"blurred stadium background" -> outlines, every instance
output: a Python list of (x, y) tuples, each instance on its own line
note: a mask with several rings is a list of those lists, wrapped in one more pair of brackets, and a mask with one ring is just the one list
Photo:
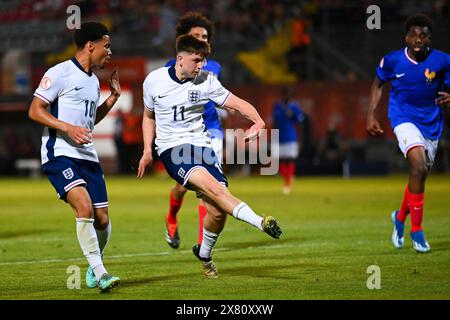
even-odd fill
[[(281, 86), (288, 84), (295, 86), (295, 95), (308, 117), (301, 129), (302, 150), (297, 161), (299, 174), (386, 174), (406, 170), (406, 164), (397, 148), (386, 118), (387, 93), (379, 113), (387, 134), (379, 138), (370, 138), (365, 130), (365, 111), (367, 107), (370, 83), (374, 76), (374, 71), (381, 57), (389, 51), (403, 46), (403, 22), (407, 16), (419, 12), (425, 12), (433, 18), (437, 28), (432, 40), (436, 48), (449, 52), (448, 32), (450, 28), (450, 0), (421, 1), (353, 1), (287, 0), (283, 1), (255, 0), (238, 1), (232, 0), (205, 1), (147, 0), (140, 1), (128, 0), (71, 1), (63, 0), (1, 0), (0, 5), (0, 115), (0, 175), (39, 174), (39, 152), (41, 127), (31, 122), (26, 115), (33, 93), (46, 69), (73, 56), (72, 32), (66, 28), (67, 6), (74, 4), (80, 7), (82, 21), (102, 21), (112, 30), (113, 59), (107, 69), (97, 73), (103, 85), (114, 66), (118, 66), (124, 93), (114, 111), (96, 129), (94, 139), (106, 174), (134, 171), (140, 147), (140, 118), (142, 111), (142, 82), (148, 72), (162, 65), (173, 55), (175, 24), (178, 17), (188, 10), (197, 10), (205, 13), (215, 24), (212, 57), (222, 64), (222, 83), (236, 94), (252, 102), (258, 109), (270, 128), (272, 104), (281, 96)], [(446, 125), (434, 171), (450, 172), (450, 130)], [(369, 30), (366, 26), (366, 7), (375, 3), (381, 7), (381, 30)], [(239, 115), (223, 118), (226, 129), (249, 126)], [(125, 118), (126, 134), (120, 131), (117, 120)], [(115, 137), (125, 144), (114, 144)], [(238, 169), (228, 166), (228, 173)], [(118, 154), (130, 156), (121, 159)]]

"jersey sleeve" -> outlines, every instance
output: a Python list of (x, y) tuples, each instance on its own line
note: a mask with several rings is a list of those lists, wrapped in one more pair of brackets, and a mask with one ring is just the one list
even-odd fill
[(147, 77), (144, 82), (143, 85), (143, 94), (144, 106), (150, 111), (154, 111), (154, 102), (151, 91), (150, 81), (148, 77)]
[(53, 67), (48, 70), (43, 76), (37, 89), (35, 90), (34, 95), (39, 98), (50, 104), (54, 101), (60, 96), (63, 91), (65, 87), (65, 82), (63, 70), (57, 67)]
[(209, 99), (215, 102), (218, 106), (218, 107), (222, 107), (226, 102), (231, 94), (231, 92), (225, 88), (224, 88), (220, 82), (215, 76), (211, 75), (209, 75), (210, 81), (210, 86)]
[(447, 56), (444, 75), (444, 85), (448, 91), (449, 87), (450, 89), (450, 55), (447, 55)]
[(303, 122), (304, 118), (303, 112), (298, 104), (294, 104), (294, 110), (295, 120), (299, 123)]
[(383, 82), (387, 82), (394, 78), (395, 78), (394, 69), (394, 62), (391, 54), (388, 54), (382, 58), (376, 70), (376, 74), (379, 79)]

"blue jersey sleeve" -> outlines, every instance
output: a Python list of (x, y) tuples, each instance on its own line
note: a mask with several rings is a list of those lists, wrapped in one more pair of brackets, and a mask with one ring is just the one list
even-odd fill
[(449, 87), (450, 89), (450, 55), (447, 55), (445, 70), (444, 77), (444, 85), (448, 91)]
[(381, 82), (386, 82), (390, 81), (395, 78), (394, 68), (395, 64), (394, 54), (390, 53), (388, 54), (382, 58), (376, 70), (376, 74), (379, 80), (383, 81)]
[(165, 67), (169, 67), (174, 66), (176, 61), (175, 59), (172, 59), (168, 61), (165, 65)]
[(293, 108), (295, 119), (298, 123), (299, 123), (303, 122), (304, 118), (303, 112), (298, 104), (293, 104)]

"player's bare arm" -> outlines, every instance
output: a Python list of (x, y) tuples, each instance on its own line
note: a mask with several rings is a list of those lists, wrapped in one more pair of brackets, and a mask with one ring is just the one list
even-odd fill
[(111, 94), (110, 95), (98, 108), (96, 117), (95, 124), (99, 123), (108, 113), (117, 101), (119, 98), (121, 94), (121, 90), (118, 71), (118, 70), (117, 66), (112, 73), (110, 78), (108, 82), (109, 84)]
[(375, 136), (383, 134), (384, 132), (382, 129), (380, 124), (376, 118), (375, 111), (379, 103), (382, 96), (383, 90), (383, 82), (376, 77), (373, 82), (371, 87), (370, 98), (370, 103), (366, 121), (366, 129), (370, 134)]
[(67, 134), (71, 140), (78, 144), (87, 144), (91, 142), (92, 138), (91, 131), (86, 128), (72, 125), (66, 122), (59, 120), (56, 118), (46, 110), (48, 103), (37, 97), (34, 97), (29, 110), (29, 118), (39, 123), (52, 129), (58, 130)]
[(446, 91), (448, 92), (438, 92), (439, 97), (435, 100), (437, 105), (444, 107), (450, 107), (450, 92), (449, 94), (450, 88)]
[(265, 126), (264, 122), (257, 111), (253, 105), (242, 99), (230, 93), (230, 96), (226, 102), (225, 107), (229, 109), (238, 111), (240, 113), (245, 117), (254, 123), (254, 124), (248, 131), (244, 139), (246, 141), (252, 140), (258, 136), (260, 132)]
[(138, 168), (138, 172), (137, 177), (140, 178), (144, 177), (146, 167), (152, 165), (153, 161), (152, 152), (152, 148), (153, 142), (155, 138), (155, 130), (156, 126), (155, 117), (155, 113), (145, 108), (143, 118), (142, 124), (143, 136), (143, 143), (144, 145), (143, 150), (143, 154), (140, 160)]

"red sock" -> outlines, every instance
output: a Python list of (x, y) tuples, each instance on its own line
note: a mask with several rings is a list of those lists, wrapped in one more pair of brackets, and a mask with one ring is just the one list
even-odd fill
[(286, 175), (287, 170), (287, 166), (286, 163), (282, 162), (281, 161), (279, 169), (281, 176), (285, 177)]
[(415, 194), (409, 193), (409, 205), (411, 217), (411, 231), (414, 232), (422, 230), (423, 205), (424, 203), (424, 193), (419, 194)]
[(295, 172), (296, 166), (295, 168), (295, 163), (294, 161), (290, 161), (288, 165), (288, 184), (290, 187), (293, 177), (295, 176)]
[(409, 191), (408, 184), (405, 189), (404, 195), (401, 206), (397, 215), (397, 219), (402, 222), (403, 222), (407, 219), (406, 218), (410, 211), (409, 208), (408, 204), (409, 194), (410, 194)]
[(172, 191), (170, 194), (170, 203), (169, 212), (167, 215), (167, 220), (169, 224), (176, 224), (177, 222), (177, 214), (182, 204), (183, 200), (183, 198), (180, 200), (179, 201), (173, 198)]
[(205, 206), (201, 204), (198, 206), (199, 220), (199, 225), (198, 240), (198, 244), (202, 245), (201, 244), (203, 239), (203, 223), (204, 219), (207, 214), (207, 210)]

